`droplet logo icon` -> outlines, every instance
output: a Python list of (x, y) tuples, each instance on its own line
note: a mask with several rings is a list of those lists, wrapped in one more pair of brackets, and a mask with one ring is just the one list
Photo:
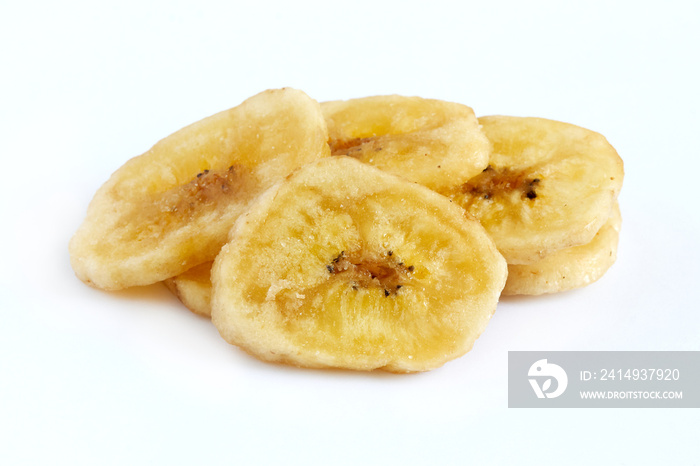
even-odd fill
[[(566, 372), (559, 365), (547, 362), (547, 359), (542, 359), (535, 362), (530, 368), (528, 372), (529, 382), (538, 398), (555, 398), (559, 396), (565, 391), (568, 384), (568, 378)], [(552, 387), (552, 380), (556, 380), (556, 386), (554, 390), (549, 391)]]

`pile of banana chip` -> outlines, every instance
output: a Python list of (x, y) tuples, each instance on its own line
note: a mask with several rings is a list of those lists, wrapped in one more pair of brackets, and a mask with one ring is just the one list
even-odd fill
[(469, 351), (495, 311), (500, 295), (553, 293), (588, 285), (601, 277), (615, 261), (621, 220), (617, 199), (624, 176), (622, 160), (602, 135), (573, 125), (544, 119), (501, 116), (476, 117), (466, 105), (415, 97), (383, 96), (319, 103), (300, 91), (287, 88), (265, 91), (232, 108), (179, 130), (118, 169), (93, 197), (84, 222), (70, 242), (71, 263), (79, 279), (106, 291), (162, 282), (192, 311), (210, 317), (224, 339), (261, 359), (302, 366), (409, 372), (431, 370)]

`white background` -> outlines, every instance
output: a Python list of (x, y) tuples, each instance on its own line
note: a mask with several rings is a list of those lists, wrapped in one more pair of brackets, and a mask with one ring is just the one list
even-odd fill
[[(507, 352), (515, 350), (700, 350), (698, 160), (700, 57), (700, 9), (697, 2), (380, 2), (123, 2), (2, 2), (0, 9), (0, 154), (2, 158), (0, 368), (0, 464), (468, 464), (699, 464), (700, 411), (696, 409), (518, 410), (507, 408)], [(264, 89), (284, 86), (300, 88), (319, 101), (392, 93), (445, 99), (471, 105), (478, 115), (502, 114), (539, 116), (571, 122), (603, 133), (625, 160), (626, 177), (620, 200), (624, 219), (618, 261), (602, 280), (588, 288), (547, 297), (502, 300), (495, 316), (471, 353), (432, 372), (412, 376), (298, 369), (261, 363), (222, 341), (209, 321), (188, 312), (161, 284), (112, 294), (90, 289), (73, 276), (66, 247), (95, 191), (121, 164), (180, 127), (236, 104)]]

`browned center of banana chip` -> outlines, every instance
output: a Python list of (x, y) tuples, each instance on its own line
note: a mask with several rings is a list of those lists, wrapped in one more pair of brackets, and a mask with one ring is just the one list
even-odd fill
[[(376, 139), (369, 137), (363, 138), (339, 139), (332, 138), (328, 140), (332, 155), (346, 155), (359, 157), (363, 155), (363, 149), (366, 150), (370, 149), (377, 152), (382, 150), (382, 148), (376, 144)], [(376, 147), (370, 147), (374, 145)]]
[[(206, 169), (199, 173), (188, 183), (177, 186), (154, 196), (132, 203), (133, 216), (144, 226), (137, 234), (150, 235), (156, 230), (164, 232), (181, 225), (183, 221), (187, 221), (204, 212), (217, 210), (223, 208), (233, 199), (242, 202), (250, 200), (256, 191), (256, 182), (249, 170), (241, 165), (234, 165), (223, 169)], [(123, 222), (126, 227), (132, 220)]]
[(530, 171), (520, 170), (513, 170), (506, 168), (500, 168), (489, 165), (483, 172), (462, 186), (462, 192), (466, 194), (473, 194), (488, 199), (514, 191), (520, 191), (523, 198), (532, 200), (537, 198), (537, 189), (542, 181), (540, 176), (533, 176)]
[(188, 183), (164, 192), (161, 198), (155, 201), (161, 208), (162, 212), (177, 212), (183, 215), (190, 213), (197, 208), (205, 208), (222, 201), (229, 197), (239, 198), (246, 193), (246, 188), (253, 184), (250, 176), (241, 165), (233, 165), (223, 170), (212, 170), (206, 169), (199, 173)]
[(359, 252), (347, 253), (343, 251), (330, 262), (326, 267), (331, 274), (350, 284), (355, 291), (361, 288), (378, 287), (384, 289), (384, 296), (396, 295), (401, 288), (407, 283), (409, 276), (414, 270), (414, 265), (406, 265), (394, 257), (393, 251), (388, 250), (385, 257), (369, 257)]

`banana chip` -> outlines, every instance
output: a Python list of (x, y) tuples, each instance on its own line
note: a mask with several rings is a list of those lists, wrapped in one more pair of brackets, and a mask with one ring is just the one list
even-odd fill
[(619, 207), (616, 202), (611, 216), (595, 236), (592, 241), (586, 244), (556, 251), (540, 261), (527, 265), (508, 264), (508, 276), (503, 295), (536, 295), (559, 292), (586, 286), (596, 281), (603, 276), (616, 260), (621, 218)]
[(602, 135), (570, 124), (537, 118), (493, 116), (478, 118), (483, 130), (493, 145), (489, 166), (480, 174), (466, 183), (442, 191), (482, 223), (509, 264), (530, 264), (538, 261), (555, 251), (589, 243), (609, 217), (623, 181), (623, 163), (615, 150)]
[(206, 262), (172, 278), (167, 279), (163, 281), (165, 285), (188, 309), (197, 314), (207, 317), (211, 317), (211, 281), (210, 277), (212, 262)]
[(506, 279), (506, 263), (480, 224), (465, 217), (463, 210), (442, 196), (350, 158), (342, 156), (327, 158), (302, 168), (288, 180), (266, 192), (234, 226), (229, 243), (223, 247), (212, 268), (212, 321), (225, 339), (262, 359), (309, 367), (336, 367), (360, 370), (382, 369), (401, 373), (433, 369), (469, 351), (493, 313)]
[(146, 153), (127, 162), (99, 190), (89, 206), (86, 219), (72, 239), (69, 247), (73, 269), (81, 280), (96, 287), (111, 290), (154, 283), (174, 276), (204, 262), (213, 260), (226, 239), (228, 232), (236, 219), (257, 195), (304, 164), (329, 155), (327, 128), (318, 103), (299, 90), (288, 89), (266, 91), (251, 98), (238, 106), (195, 123), (162, 140)]
[(348, 155), (388, 172), (437, 190), (465, 182), (482, 171), (487, 166), (490, 149), (489, 142), (481, 131), (472, 109), (464, 105), (444, 101), (394, 95), (369, 97), (344, 101), (323, 102), (321, 108), (328, 124), (331, 150), (334, 155)]

